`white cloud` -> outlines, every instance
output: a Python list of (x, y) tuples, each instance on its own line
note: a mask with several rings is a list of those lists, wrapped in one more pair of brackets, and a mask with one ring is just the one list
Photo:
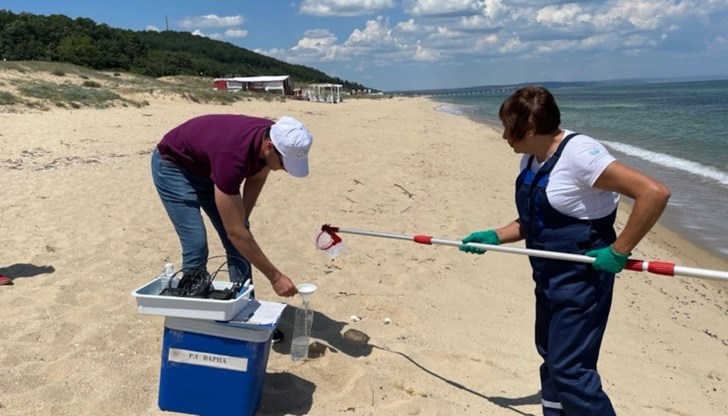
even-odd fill
[(456, 16), (471, 15), (479, 13), (484, 9), (484, 2), (481, 0), (410, 0), (405, 2), (405, 12), (413, 16)]
[(209, 14), (209, 15), (190, 17), (182, 20), (178, 23), (180, 27), (185, 28), (219, 27), (229, 27), (242, 25), (245, 21), (245, 19), (242, 15), (230, 16), (218, 16), (215, 14)]
[(506, 12), (509, 8), (505, 5), (504, 5), (502, 0), (486, 0), (482, 3), (484, 4), (483, 15), (490, 19), (497, 19)]
[(303, 0), (300, 10), (300, 14), (319, 16), (353, 16), (373, 14), (395, 7), (394, 0)]
[(409, 19), (409, 20), (402, 22), (398, 23), (396, 27), (396, 29), (402, 32), (410, 32), (412, 33), (417, 31), (418, 30), (418, 26), (414, 21), (414, 19)]
[(375, 20), (371, 20), (367, 21), (366, 26), (363, 30), (355, 29), (344, 44), (346, 46), (366, 46), (392, 44), (397, 42), (392, 36), (392, 32), (388, 25), (387, 20), (380, 16)]
[(243, 38), (247, 37), (248, 33), (248, 31), (243, 29), (229, 29), (225, 31), (224, 36), (226, 38)]
[[(219, 16), (215, 14), (185, 18), (179, 22), (180, 27), (186, 28), (190, 29), (193, 35), (202, 36), (217, 40), (244, 38), (248, 36), (248, 31), (239, 27), (245, 22), (245, 18), (241, 15), (231, 16)], [(203, 32), (203, 28), (228, 28), (221, 32), (207, 33)]]
[(577, 22), (582, 23), (590, 21), (591, 17), (580, 5), (572, 3), (559, 6), (548, 6), (539, 10), (536, 15), (536, 21), (547, 26), (561, 26), (563, 25)]
[(151, 31), (160, 32), (160, 29), (157, 27), (153, 25), (148, 25), (146, 28), (146, 30)]
[(517, 36), (507, 40), (499, 49), (499, 53), (508, 54), (518, 52), (524, 52), (524, 45)]
[(439, 51), (423, 47), (420, 43), (418, 43), (414, 54), (413, 59), (417, 61), (436, 61), (440, 59), (440, 55)]
[(291, 53), (295, 54), (297, 61), (310, 59), (314, 59), (326, 61), (330, 61), (334, 59), (336, 55), (337, 49), (336, 43), (337, 39), (335, 35), (326, 29), (315, 29), (306, 32), (303, 38), (298, 41), (297, 45), (291, 48)]
[(475, 42), (474, 49), (477, 51), (489, 50), (497, 45), (499, 41), (499, 37), (494, 34), (488, 34), (490, 35), (481, 36), (477, 38)]
[(197, 36), (211, 38), (209, 39), (222, 40), (236, 38), (242, 38), (246, 37), (248, 33), (247, 30), (231, 29), (227, 30), (224, 32), (205, 33), (200, 28), (195, 30), (190, 33)]

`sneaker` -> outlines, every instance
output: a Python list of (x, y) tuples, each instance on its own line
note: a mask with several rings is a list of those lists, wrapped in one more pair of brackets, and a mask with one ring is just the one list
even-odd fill
[(14, 284), (12, 279), (8, 277), (0, 275), (0, 286), (5, 285), (12, 285)]
[(274, 344), (280, 343), (284, 338), (284, 334), (283, 333), (280, 329), (276, 328), (274, 330), (272, 334), (271, 343)]

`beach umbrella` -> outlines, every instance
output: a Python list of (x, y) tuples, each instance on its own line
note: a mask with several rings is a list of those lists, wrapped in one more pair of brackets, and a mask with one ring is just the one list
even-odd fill
[[(336, 233), (344, 233), (411, 241), (420, 244), (432, 245), (433, 244), (453, 246), (459, 247), (463, 245), (463, 241), (438, 238), (423, 234), (409, 235), (336, 227), (325, 223), (315, 238), (315, 243), (318, 249), (326, 252), (334, 258), (340, 253), (343, 246), (343, 240)], [(625, 269), (640, 272), (646, 272), (663, 275), (672, 276), (676, 275), (702, 278), (715, 280), (728, 281), (728, 272), (723, 271), (681, 266), (665, 261), (649, 261), (633, 259), (628, 259)], [(596, 259), (589, 256), (574, 254), (532, 249), (473, 243), (467, 243), (467, 245), (487, 250), (545, 258), (592, 264)]]

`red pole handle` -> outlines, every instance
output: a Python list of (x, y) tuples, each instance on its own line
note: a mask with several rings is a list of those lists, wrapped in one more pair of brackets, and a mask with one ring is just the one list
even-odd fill
[(656, 274), (671, 276), (675, 276), (675, 264), (670, 262), (653, 261), (633, 260), (628, 260), (625, 269), (642, 272), (643, 271), (647, 271)]
[(421, 235), (415, 235), (413, 236), (413, 240), (415, 243), (431, 245), (432, 243), (432, 239), (433, 237), (429, 235), (423, 235), (419, 234)]

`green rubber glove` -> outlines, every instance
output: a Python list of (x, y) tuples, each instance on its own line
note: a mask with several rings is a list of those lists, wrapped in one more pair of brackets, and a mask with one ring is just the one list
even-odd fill
[[(474, 232), (462, 240), (463, 243), (478, 243), (492, 245), (498, 245), (500, 241), (496, 232), (492, 229), (490, 230), (480, 231)], [(475, 247), (467, 245), (461, 245), (458, 249), (464, 252), (478, 254), (482, 254), (487, 251), (484, 249)]]
[(611, 246), (589, 251), (584, 254), (587, 256), (593, 257), (596, 259), (592, 265), (594, 269), (616, 274), (623, 270), (631, 253), (624, 255), (626, 254), (619, 253), (613, 250)]

